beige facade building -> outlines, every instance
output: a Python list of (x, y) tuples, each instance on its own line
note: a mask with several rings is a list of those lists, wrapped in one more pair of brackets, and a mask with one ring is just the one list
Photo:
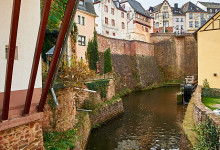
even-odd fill
[(197, 39), (198, 43), (198, 84), (202, 86), (205, 79), (209, 82), (210, 88), (219, 88), (220, 90), (220, 67), (219, 63), (220, 57), (220, 50), (219, 52), (220, 46), (220, 41), (219, 43), (220, 35), (220, 26), (219, 22), (220, 18), (220, 11), (219, 11), (202, 26), (194, 33)]
[(186, 32), (190, 33), (191, 31), (191, 33), (198, 29), (201, 26), (207, 21), (207, 12), (203, 10), (191, 2), (186, 2), (188, 3), (184, 4), (181, 8), (184, 13), (185, 13), (186, 17)]
[(154, 7), (150, 7), (149, 12), (151, 13), (151, 17), (155, 18), (154, 19), (154, 31), (152, 32), (156, 33), (160, 33), (171, 32), (172, 34), (173, 30), (173, 17), (172, 8), (167, 0), (164, 0), (162, 3)]
[[(93, 5), (92, 1), (88, 0), (83, 0), (85, 1), (80, 1), (75, 17), (75, 21), (77, 25), (78, 31), (78, 37), (75, 49), (75, 52), (73, 52), (74, 53), (76, 54), (77, 58), (85, 60), (85, 54), (87, 50), (88, 42), (93, 39), (93, 37), (95, 29), (95, 19), (97, 15), (96, 14)], [(71, 45), (72, 45), (70, 40), (69, 38), (68, 51), (68, 56), (71, 56), (72, 54), (71, 50), (72, 51)]]

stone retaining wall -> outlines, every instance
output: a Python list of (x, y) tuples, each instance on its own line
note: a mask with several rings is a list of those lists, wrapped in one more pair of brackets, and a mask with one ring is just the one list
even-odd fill
[(83, 121), (82, 124), (78, 131), (76, 136), (75, 147), (76, 150), (82, 150), (86, 149), (86, 147), (88, 140), (91, 130), (91, 124), (90, 120), (89, 115), (87, 112), (84, 117), (83, 115), (83, 119), (82, 117)]
[(78, 131), (76, 136), (75, 147), (76, 150), (85, 150), (89, 137), (92, 127), (93, 126), (97, 124), (99, 124), (99, 125), (104, 123), (107, 121), (116, 117), (120, 114), (124, 112), (123, 104), (121, 99), (119, 99), (110, 104), (105, 106), (98, 111), (95, 115), (87, 113), (86, 114), (83, 118), (82, 124)]
[(25, 149), (30, 150), (40, 150), (44, 149), (43, 144), (42, 125), (42, 121), (40, 120), (36, 120), (38, 121), (35, 121), (24, 124), (8, 129), (1, 131), (0, 132), (0, 149), (3, 150), (21, 150)]
[(202, 90), (201, 86), (198, 86), (194, 94), (193, 95), (192, 99), (193, 101), (193, 117), (195, 125), (197, 125), (201, 123), (205, 123), (206, 118), (209, 118), (215, 126), (220, 128), (220, 116), (217, 116), (217, 115), (212, 112), (214, 111), (212, 111), (202, 103)]
[(90, 115), (91, 124), (92, 126), (96, 124), (102, 124), (107, 121), (112, 119), (125, 111), (124, 110), (122, 99), (117, 99), (119, 100), (114, 101), (112, 104), (104, 106), (104, 107), (99, 110), (96, 114), (92, 115)]

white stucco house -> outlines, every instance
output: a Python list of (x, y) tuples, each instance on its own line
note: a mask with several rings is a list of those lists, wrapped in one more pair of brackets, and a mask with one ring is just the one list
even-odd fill
[[(27, 0), (21, 2), (20, 16), (19, 19), (17, 39), (15, 55), (14, 67), (13, 71), (11, 91), (10, 104), (10, 111), (9, 118), (21, 115), (24, 107), (26, 96), (28, 86), (29, 82), (32, 65), (35, 49), (40, 21), (40, 0), (31, 1)], [(0, 107), (0, 116), (2, 112), (3, 102), (5, 83), (6, 69), (8, 53), (10, 52), (8, 50), (10, 32), (11, 20), (12, 12), (13, 0), (1, 0), (0, 3), (0, 47)], [(40, 61), (39, 65), (32, 102), (31, 112), (33, 112), (39, 102), (42, 90), (41, 62)]]
[(96, 26), (95, 24), (97, 33), (103, 35), (107, 37), (121, 39), (127, 39), (127, 13), (121, 6), (119, 0), (94, 0), (94, 3), (93, 3), (97, 16), (95, 20)]
[(185, 13), (179, 8), (178, 7), (178, 3), (175, 3), (173, 9), (172, 8), (173, 18), (173, 32), (176, 34), (181, 34), (186, 32), (186, 26), (185, 28), (186, 20)]

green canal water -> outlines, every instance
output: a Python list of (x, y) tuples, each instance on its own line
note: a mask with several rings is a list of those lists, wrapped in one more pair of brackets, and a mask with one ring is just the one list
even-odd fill
[(105, 125), (98, 129), (92, 131), (91, 135), (88, 142), (87, 150), (143, 150), (154, 150), (161, 149), (166, 150), (170, 149), (174, 150), (183, 149), (181, 145), (185, 145), (183, 136), (181, 126), (184, 116), (186, 110), (186, 106), (176, 104), (177, 102), (176, 93), (179, 92), (179, 87), (164, 87), (143, 92), (138, 92), (130, 95), (123, 98), (124, 107), (125, 111), (123, 115), (109, 122)]

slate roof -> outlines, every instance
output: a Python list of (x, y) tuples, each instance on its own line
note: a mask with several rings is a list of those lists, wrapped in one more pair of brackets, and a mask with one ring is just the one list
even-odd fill
[(121, 3), (126, 2), (127, 1), (134, 10), (136, 12), (144, 16), (149, 17), (151, 18), (150, 14), (146, 13), (145, 9), (143, 7), (140, 3), (135, 0), (122, 0)]
[(185, 16), (185, 14), (181, 8), (175, 8), (177, 9), (173, 8), (172, 7), (172, 12), (174, 16)]
[(153, 7), (150, 7), (149, 11), (150, 9), (152, 12), (153, 13), (159, 11), (161, 7), (163, 4), (164, 3), (161, 3)]
[(93, 0), (86, 0), (83, 2), (85, 2), (84, 6), (80, 5), (78, 5), (78, 9), (89, 13), (95, 15), (96, 15), (92, 1)]
[(208, 8), (220, 8), (220, 3), (208, 2), (202, 2), (198, 1), (199, 3)]
[(184, 4), (181, 8), (183, 11), (183, 12), (187, 13), (185, 12), (207, 12), (203, 10), (191, 2), (188, 2)]
[[(120, 0), (113, 0), (113, 2), (116, 7), (117, 8), (122, 11), (125, 11), (122, 7), (119, 1)], [(94, 0), (94, 3), (101, 1), (102, 0)], [(116, 4), (119, 3), (119, 5)]]
[[(113, 0), (113, 2), (118, 9), (124, 11), (125, 11), (122, 7), (119, 1), (120, 0)], [(118, 2), (119, 5), (117, 5)]]

